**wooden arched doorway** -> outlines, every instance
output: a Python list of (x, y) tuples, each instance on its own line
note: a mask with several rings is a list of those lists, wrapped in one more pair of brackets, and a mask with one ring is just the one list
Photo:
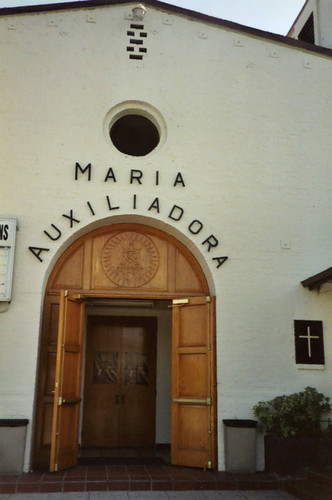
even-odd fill
[[(210, 296), (206, 279), (199, 264), (190, 251), (180, 242), (166, 233), (152, 227), (139, 224), (116, 224), (92, 231), (76, 241), (62, 254), (52, 271), (46, 287), (40, 348), (35, 420), (33, 463), (34, 468), (48, 469), (51, 460), (51, 470), (58, 470), (74, 465), (77, 457), (81, 391), (82, 349), (84, 331), (89, 329), (86, 313), (87, 304), (111, 300), (168, 302), (171, 319), (170, 335), (172, 340), (171, 363), (171, 379), (172, 392), (169, 403), (171, 407), (171, 444), (173, 464), (201, 467), (214, 467), (216, 458), (215, 422), (216, 417), (215, 370), (215, 300)], [(108, 346), (107, 351), (110, 357), (114, 349)], [(122, 395), (111, 393), (116, 401)], [(142, 406), (141, 401), (139, 396), (135, 406)], [(110, 416), (109, 427), (115, 426)], [(116, 360), (122, 356), (117, 351)], [(127, 383), (122, 379), (122, 387)], [(119, 338), (124, 339), (123, 332)]]

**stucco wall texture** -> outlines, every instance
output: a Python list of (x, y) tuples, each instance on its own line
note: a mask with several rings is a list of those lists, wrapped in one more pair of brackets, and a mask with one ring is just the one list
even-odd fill
[[(18, 221), (12, 303), (0, 308), (0, 417), (5, 418), (29, 418), (25, 470), (29, 468), (38, 350), (44, 290), (52, 267), (65, 248), (80, 235), (102, 225), (120, 221), (140, 221), (165, 230), (187, 245), (201, 264), (209, 283), (211, 295), (216, 295), (219, 470), (224, 468), (222, 418), (252, 418), (252, 406), (259, 401), (312, 386), (331, 396), (332, 361), (332, 315), (330, 290), (313, 292), (303, 288), (300, 281), (331, 266), (331, 190), (331, 117), (332, 85), (331, 58), (272, 40), (148, 6), (144, 21), (146, 52), (141, 60), (131, 60), (127, 51), (131, 4), (104, 7), (15, 15), (0, 18), (1, 68), (1, 215), (16, 216)], [(135, 108), (154, 118), (160, 130), (161, 144), (145, 158), (123, 155), (112, 145), (108, 133), (110, 120), (120, 111)], [(293, 319), (323, 320), (326, 369), (300, 371), (295, 362)], [(91, 163), (92, 179), (81, 173), (75, 181), (75, 163), (84, 167)], [(143, 171), (142, 184), (129, 182), (132, 169)], [(50, 248), (41, 254), (43, 263), (30, 251), (28, 246)], [(174, 204), (184, 210), (179, 221), (169, 217)], [(53, 223), (61, 232), (61, 237), (53, 242), (43, 231), (54, 234)], [(196, 219), (203, 227), (196, 235), (187, 228)], [(212, 234), (219, 244), (212, 248), (202, 242)], [(258, 469), (264, 468), (262, 446), (259, 442)], [(213, 257), (229, 256), (219, 268)], [(104, 179), (111, 166), (116, 179)], [(173, 184), (179, 171), (185, 183)], [(71, 213), (79, 223), (62, 216)], [(106, 196), (117, 209), (111, 211)], [(160, 181), (156, 186), (156, 170)]]

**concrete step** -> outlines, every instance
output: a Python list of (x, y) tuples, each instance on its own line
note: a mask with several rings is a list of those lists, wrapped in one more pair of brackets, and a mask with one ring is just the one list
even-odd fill
[(332, 500), (332, 469), (321, 471), (308, 471), (306, 480), (296, 480), (286, 481), (285, 486), (285, 490), (301, 500)]

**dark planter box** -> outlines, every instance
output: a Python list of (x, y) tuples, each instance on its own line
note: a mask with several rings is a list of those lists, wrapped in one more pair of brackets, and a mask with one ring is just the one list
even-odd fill
[(314, 467), (324, 467), (332, 465), (332, 438), (300, 438), (284, 439), (271, 435), (267, 435), (264, 440), (265, 446), (265, 468), (267, 472), (277, 474), (281, 476), (298, 476), (303, 474), (306, 469)]

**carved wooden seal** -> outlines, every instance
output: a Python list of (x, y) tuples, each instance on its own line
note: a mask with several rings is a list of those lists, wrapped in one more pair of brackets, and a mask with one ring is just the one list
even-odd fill
[(102, 262), (103, 268), (108, 278), (119, 286), (132, 288), (142, 286), (147, 283), (153, 278), (157, 271), (159, 266), (159, 254), (156, 246), (151, 239), (142, 234), (134, 232), (123, 232), (115, 235), (110, 238), (105, 245), (102, 252)]

